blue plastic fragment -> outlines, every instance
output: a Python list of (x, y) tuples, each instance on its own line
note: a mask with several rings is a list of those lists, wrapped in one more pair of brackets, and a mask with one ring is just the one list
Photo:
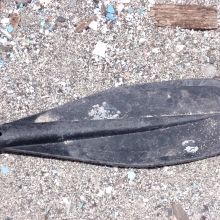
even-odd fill
[(5, 167), (2, 167), (1, 169), (3, 174), (6, 174), (10, 172), (9, 168)]
[(52, 24), (49, 29), (49, 31), (52, 31), (55, 25), (56, 24)]
[(196, 184), (194, 184), (193, 189), (198, 189), (198, 185)]
[(115, 8), (114, 10), (113, 6), (109, 5), (107, 9), (107, 12), (110, 13), (114, 14), (115, 12)]
[(10, 33), (15, 29), (10, 25), (9, 24), (7, 31), (8, 29), (9, 34)]
[(177, 68), (181, 71), (185, 70), (184, 69), (182, 65), (177, 65)]
[(66, 214), (69, 215), (72, 203), (71, 199), (70, 201), (69, 199), (68, 206)]
[(140, 9), (140, 14), (143, 14), (145, 12), (144, 9)]
[(12, 53), (10, 53), (10, 58), (14, 58), (14, 54)]
[(133, 171), (129, 171), (128, 174), (128, 179), (133, 180), (134, 180), (136, 175)]
[(20, 3), (19, 8), (23, 8), (24, 7), (23, 3)]
[(134, 12), (132, 8), (128, 8), (128, 13), (134, 13)]
[(113, 21), (117, 19), (111, 15), (113, 14), (110, 13), (107, 13), (106, 17)]
[(4, 67), (4, 61), (2, 60), (0, 60), (0, 62), (2, 66), (3, 69)]
[(45, 24), (45, 20), (41, 21), (41, 25), (43, 28)]
[(59, 172), (56, 170), (50, 170), (55, 174)]
[(82, 209), (83, 207), (83, 203), (79, 203), (78, 206), (79, 209)]

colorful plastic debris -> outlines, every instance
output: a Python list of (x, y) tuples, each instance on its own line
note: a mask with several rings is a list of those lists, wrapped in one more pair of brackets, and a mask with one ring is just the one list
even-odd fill
[(10, 172), (10, 169), (8, 167), (4, 167), (4, 165), (1, 169), (3, 174), (6, 174)]
[(18, 14), (14, 13), (13, 13), (11, 14), (10, 15), (10, 26), (14, 27), (13, 28), (12, 33), (11, 31), (12, 37), (14, 35), (18, 27), (18, 25), (20, 21), (20, 16)]
[(78, 206), (79, 209), (82, 209), (83, 207), (83, 203), (79, 203)]
[(132, 8), (128, 8), (128, 13), (131, 13), (129, 14), (134, 13), (133, 9)]
[(51, 170), (53, 174), (55, 174), (59, 172), (56, 170)]
[(45, 20), (41, 21), (41, 25), (43, 28), (45, 24)]
[(67, 211), (66, 214), (69, 215), (71, 209), (72, 201), (70, 200), (69, 199), (67, 207)]
[(7, 31), (2, 28), (0, 28), (0, 30), (8, 39), (12, 39), (12, 37)]
[(52, 31), (54, 29), (55, 25), (56, 24), (52, 24), (49, 29), (49, 31)]
[(134, 180), (136, 175), (133, 171), (129, 171), (131, 172), (128, 172), (128, 179), (133, 180)]
[(117, 19), (111, 15), (113, 14), (110, 13), (107, 13), (106, 17), (113, 21)]
[(1, 60), (0, 61), (2, 68), (4, 68), (4, 62), (5, 61)]
[(114, 10), (113, 6), (109, 5), (107, 9), (107, 12), (113, 14), (115, 13), (115, 8)]
[(10, 58), (14, 58), (14, 54), (12, 53), (10, 53)]
[(9, 33), (13, 33), (12, 32), (14, 29), (10, 24), (7, 29)]

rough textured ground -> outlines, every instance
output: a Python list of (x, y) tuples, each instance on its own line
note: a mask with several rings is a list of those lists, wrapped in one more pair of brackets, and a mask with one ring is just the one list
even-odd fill
[[(12, 51), (6, 52), (0, 49), (0, 60), (4, 61), (5, 68), (0, 68), (0, 123), (9, 122), (62, 104), (112, 87), (147, 82), (177, 79), (212, 77), (219, 73), (220, 29), (208, 31), (183, 30), (179, 28), (156, 28), (153, 22), (148, 16), (149, 1), (140, 0), (132, 1), (128, 4), (124, 4), (124, 10), (116, 15), (116, 21), (111, 22), (102, 16), (98, 21), (99, 25), (98, 30), (87, 29), (82, 33), (75, 33), (75, 27), (81, 21), (94, 15), (94, 5), (93, 1), (78, 0), (74, 8), (68, 9), (69, 1), (65, 0), (53, 0), (44, 8), (40, 7), (40, 1), (36, 0), (16, 11), (22, 18), (13, 40), (6, 40), (5, 35), (0, 32), (0, 45), (13, 46)], [(171, 201), (179, 202), (187, 212), (190, 219), (201, 220), (209, 219), (216, 220), (220, 219), (220, 172), (219, 157), (212, 158), (193, 163), (156, 169), (123, 169), (89, 165), (80, 163), (25, 156), (1, 154), (0, 159), (0, 219), (6, 220), (15, 219), (136, 219), (169, 219), (172, 214)], [(7, 18), (8, 14), (18, 9), (13, 0), (1, 0), (0, 19)], [(160, 0), (155, 3), (193, 3), (220, 7), (218, 0), (176, 1)], [(107, 45), (106, 57), (104, 58), (91, 54), (99, 40)], [(56, 26), (52, 31), (47, 31), (51, 26), (58, 16), (63, 16), (67, 21)], [(105, 5), (112, 4), (117, 10), (117, 1), (104, 1)], [(128, 173), (133, 171), (136, 175), (133, 180), (128, 178)], [(0, 24), (6, 30), (8, 25)]]

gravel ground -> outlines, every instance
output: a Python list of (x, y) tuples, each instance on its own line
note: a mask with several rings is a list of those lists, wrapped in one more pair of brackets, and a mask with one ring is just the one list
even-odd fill
[[(69, 0), (53, 0), (45, 7), (41, 6), (40, 1), (36, 0), (19, 9), (13, 0), (1, 0), (0, 17), (2, 28), (7, 30), (8, 24), (3, 21), (11, 12), (17, 12), (21, 18), (18, 28), (12, 40), (7, 39), (4, 34), (0, 32), (0, 46), (11, 46), (11, 51), (5, 51), (0, 47), (0, 60), (4, 60), (4, 67), (0, 68), (0, 110), (0, 123), (5, 123), (40, 112), (109, 88), (138, 83), (177, 79), (213, 77), (219, 74), (220, 29), (208, 31), (201, 31), (185, 30), (178, 28), (156, 28), (152, 20), (148, 16), (149, 5), (152, 1), (136, 0), (124, 5), (124, 11), (114, 14), (116, 21), (111, 21), (100, 15), (93, 1), (78, 0), (74, 8), (68, 8)], [(0, 219), (6, 220), (17, 219), (130, 219), (170, 219), (172, 214), (171, 202), (179, 202), (189, 215), (189, 219), (202, 220), (208, 219), (213, 220), (220, 220), (220, 174), (219, 157), (212, 158), (188, 164), (155, 169), (124, 169), (98, 166), (66, 161), (17, 155), (0, 154)], [(98, 13), (98, 30), (87, 29), (80, 33), (75, 33), (76, 24), (90, 17)], [(162, 0), (155, 3), (171, 3), (208, 5), (220, 7), (218, 0), (182, 0), (178, 1)], [(107, 49), (104, 57), (94, 55), (93, 51), (98, 41), (106, 44)], [(50, 30), (58, 16), (65, 17), (65, 22), (58, 23)], [(106, 6), (111, 4), (116, 10), (118, 6), (117, 1), (103, 1)]]

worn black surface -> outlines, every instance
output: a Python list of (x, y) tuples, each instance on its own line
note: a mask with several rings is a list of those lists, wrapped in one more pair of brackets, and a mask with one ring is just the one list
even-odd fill
[(152, 167), (176, 164), (193, 161), (200, 159), (218, 155), (220, 154), (220, 83), (218, 80), (200, 79), (194, 80), (185, 80), (136, 85), (125, 87), (116, 88), (75, 101), (62, 106), (33, 116), (0, 126), (0, 148), (1, 152), (22, 153), (74, 160), (106, 165), (110, 165), (132, 167)]

